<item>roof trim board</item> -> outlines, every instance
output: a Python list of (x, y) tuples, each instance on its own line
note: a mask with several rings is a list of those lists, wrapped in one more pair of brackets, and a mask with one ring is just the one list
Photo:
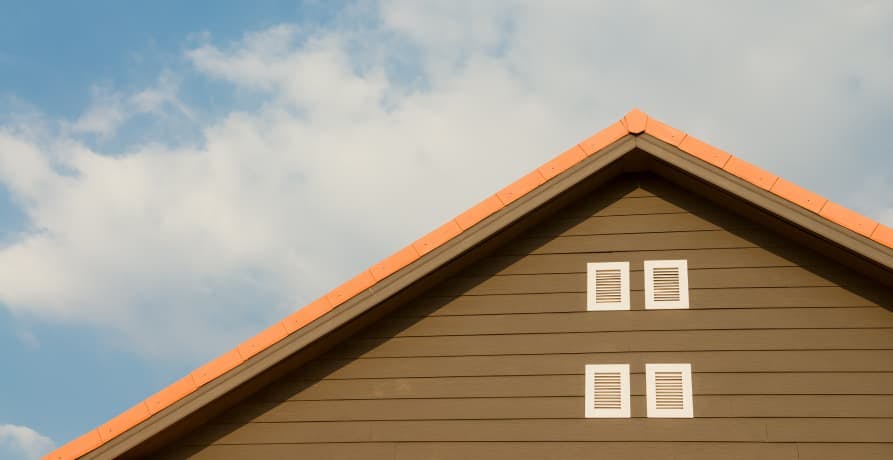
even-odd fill
[(878, 264), (889, 270), (893, 269), (893, 230), (806, 190), (652, 118), (638, 110), (632, 110), (620, 121), (586, 139), (423, 237), (369, 268), (325, 295), (114, 418), (44, 457), (48, 459), (102, 458), (119, 455), (172, 425), (182, 418), (239, 386), (421, 279), (503, 229), (597, 173), (634, 150), (641, 150), (695, 178), (702, 180)]

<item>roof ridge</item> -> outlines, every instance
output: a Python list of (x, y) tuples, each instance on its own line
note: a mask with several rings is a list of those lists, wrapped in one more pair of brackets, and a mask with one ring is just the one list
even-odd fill
[(634, 108), (620, 120), (582, 141), (405, 247), (395, 252), (329, 292), (223, 354), (202, 365), (186, 376), (166, 387), (98, 427), (71, 441), (45, 456), (43, 460), (67, 460), (77, 458), (101, 446), (234, 368), (335, 308), (461, 234), (491, 215), (587, 158), (599, 152), (627, 135), (647, 134), (699, 159), (819, 216), (893, 250), (893, 229), (840, 205), (670, 126)]

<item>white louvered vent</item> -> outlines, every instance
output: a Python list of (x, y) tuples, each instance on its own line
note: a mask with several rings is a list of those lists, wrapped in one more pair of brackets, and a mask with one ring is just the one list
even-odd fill
[(682, 309), (689, 308), (687, 260), (658, 260), (656, 261), (645, 261), (645, 309)]
[(629, 364), (615, 364), (613, 365), (585, 365), (585, 405), (585, 417), (590, 418), (630, 418), (630, 403)]
[(630, 309), (629, 294), (629, 262), (604, 262), (602, 263), (587, 263), (587, 309), (591, 311), (600, 310), (626, 310)]
[(657, 418), (693, 418), (693, 404), (691, 378), (691, 364), (646, 364), (647, 410), (648, 417)]

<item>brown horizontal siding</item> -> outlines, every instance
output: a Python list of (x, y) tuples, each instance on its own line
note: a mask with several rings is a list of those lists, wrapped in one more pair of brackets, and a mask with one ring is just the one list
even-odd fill
[(881, 329), (798, 329), (742, 330), (635, 331), (613, 332), (515, 334), (458, 336), (402, 337), (383, 339), (359, 339), (340, 349), (331, 356), (336, 359), (410, 357), (512, 355), (577, 354), (601, 352), (661, 351), (762, 350), (803, 350), (824, 349), (839, 350), (852, 349), (893, 350), (893, 328)]
[(697, 418), (685, 420), (636, 418), (626, 419), (579, 419), (458, 420), (436, 420), (307, 422), (220, 424), (210, 425), (196, 433), (186, 444), (236, 444), (354, 442), (376, 442), (513, 441), (613, 441), (764, 442), (890, 442), (890, 434), (893, 430), (893, 419), (861, 418)]
[[(455, 278), (433, 290), (430, 296), (489, 295), (558, 293), (585, 293), (585, 265), (584, 270), (578, 273), (522, 275), (505, 275), (485, 277), (475, 277)], [(689, 289), (759, 288), (792, 287), (824, 287), (835, 286), (834, 282), (799, 267), (756, 267), (752, 268), (718, 269), (688, 269)], [(644, 270), (630, 270), (630, 287), (632, 291), (642, 291), (644, 287)]]
[(553, 254), (586, 252), (591, 253), (625, 251), (653, 251), (712, 248), (727, 249), (736, 248), (784, 246), (785, 242), (778, 237), (764, 234), (754, 234), (748, 238), (722, 230), (706, 230), (708, 231), (639, 233), (625, 234), (573, 236), (530, 238), (523, 239), (499, 251), (499, 255)]
[[(545, 459), (586, 460), (594, 458), (644, 458), (656, 460), (684, 458), (690, 460), (750, 460), (757, 458), (764, 460), (888, 460), (893, 457), (893, 446), (885, 444), (847, 443), (840, 444), (832, 443), (810, 444), (804, 443), (651, 442), (531, 442), (436, 442), (426, 443), (412, 442), (386, 443), (260, 444), (213, 446), (198, 453), (195, 459), (240, 458), (252, 458), (274, 460), (291, 460), (295, 458), (365, 459), (370, 458), (386, 458), (396, 460), (436, 459), (441, 460), (541, 460)], [(180, 458), (187, 450), (179, 455), (167, 458)]]
[[(584, 401), (582, 396), (567, 397), (527, 397), (408, 399), (293, 401), (243, 404), (220, 418), (219, 423), (276, 422), (411, 420), (503, 420), (526, 419), (578, 419), (584, 416)], [(821, 418), (893, 418), (893, 395), (699, 395), (694, 408), (695, 418), (779, 417), (784, 418), (816, 417)], [(645, 395), (631, 396), (632, 417), (645, 417)], [(578, 395), (583, 392), (582, 380), (578, 389)]]
[[(389, 316), (211, 421), (167, 451), (168, 458), (462, 458), (738, 458), (789, 459), (892, 458), (893, 429), (893, 293), (813, 253), (657, 179), (621, 179), (547, 220)], [(645, 363), (692, 363), (695, 419), (645, 419)], [(631, 365), (632, 419), (583, 419), (584, 365), (626, 363)], [(691, 310), (644, 311), (643, 262), (650, 259), (688, 259)], [(596, 261), (631, 262), (631, 311), (586, 312), (585, 263)]]
[[(655, 255), (653, 251), (626, 251), (622, 252), (592, 253), (538, 254), (522, 256), (492, 256), (465, 270), (466, 276), (509, 275), (551, 273), (580, 273), (587, 263), (596, 260), (604, 262), (627, 261), (634, 267), (642, 267), (645, 260), (653, 259)], [(807, 258), (792, 249), (776, 248), (772, 251), (757, 247), (746, 248), (668, 250), (661, 252), (660, 257), (670, 259), (686, 259), (690, 269), (804, 266), (821, 264), (823, 259), (817, 257)], [(796, 256), (797, 261), (790, 260)]]
[[(838, 286), (805, 288), (801, 287), (710, 289), (690, 289), (691, 309), (779, 308), (848, 307), (878, 306), (878, 302), (871, 298)], [(583, 292), (568, 293), (526, 294), (511, 294), (492, 296), (430, 297), (398, 311), (392, 316), (422, 316), (529, 313), (564, 312), (586, 312), (586, 298)], [(632, 310), (643, 310), (643, 291), (636, 291), (631, 294)]]
[(830, 307), (819, 309), (789, 308), (731, 309), (706, 309), (681, 312), (677, 310), (647, 310), (601, 312), (597, 315), (584, 311), (552, 313), (496, 314), (415, 317), (393, 317), (382, 321), (363, 333), (360, 337), (379, 338), (419, 336), (505, 334), (605, 332), (614, 331), (629, 331), (632, 324), (637, 331), (768, 329), (876, 328), (880, 325), (887, 325), (890, 313), (876, 307)]
[(308, 365), (301, 374), (311, 378), (369, 378), (503, 375), (549, 375), (581, 373), (585, 364), (600, 363), (629, 363), (635, 368), (643, 369), (645, 363), (680, 362), (696, 363), (695, 370), (701, 372), (852, 372), (893, 371), (893, 350), (778, 350), (768, 351), (640, 352), (593, 353), (556, 355), (510, 355), (488, 356), (347, 359), (343, 360), (322, 359)]
[(725, 214), (713, 213), (708, 218), (699, 216), (686, 212), (674, 213), (626, 215), (620, 216), (593, 216), (582, 219), (576, 218), (569, 218), (550, 221), (545, 225), (541, 225), (530, 230), (526, 235), (533, 237), (574, 236), (617, 234), (652, 233), (661, 232), (679, 232), (721, 230), (731, 228), (745, 230), (758, 231), (753, 224), (732, 218)]
[[(395, 378), (359, 379), (287, 380), (272, 386), (256, 396), (253, 400), (259, 402), (346, 400), (387, 399), (486, 398), (580, 396), (583, 384), (580, 372), (563, 375)], [(893, 372), (863, 372), (841, 373), (815, 372), (783, 373), (715, 373), (695, 372), (693, 379), (693, 394), (699, 395), (893, 395)], [(633, 372), (631, 376), (631, 395), (644, 395), (644, 374)]]

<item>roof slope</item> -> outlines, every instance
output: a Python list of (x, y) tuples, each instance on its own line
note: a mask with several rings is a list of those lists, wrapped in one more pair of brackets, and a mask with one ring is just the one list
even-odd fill
[[(588, 138), (419, 239), (369, 268), (321, 297), (229, 351), (198, 368), (188, 375), (110, 420), (44, 457), (55, 460), (78, 458), (117, 438), (237, 367), (318, 319), (338, 306), (366, 291), (436, 249), (455, 239), (479, 223), (592, 156), (608, 150), (609, 146), (628, 136), (657, 139), (696, 160), (702, 168), (705, 164), (717, 172), (734, 176), (806, 212), (813, 219), (856, 234), (850, 235), (874, 248), (879, 244), (884, 250), (893, 249), (893, 228), (885, 226), (723, 151), (634, 109), (616, 123)], [(889, 268), (893, 268), (893, 264), (880, 262)], [(888, 252), (883, 260), (892, 260)]]

